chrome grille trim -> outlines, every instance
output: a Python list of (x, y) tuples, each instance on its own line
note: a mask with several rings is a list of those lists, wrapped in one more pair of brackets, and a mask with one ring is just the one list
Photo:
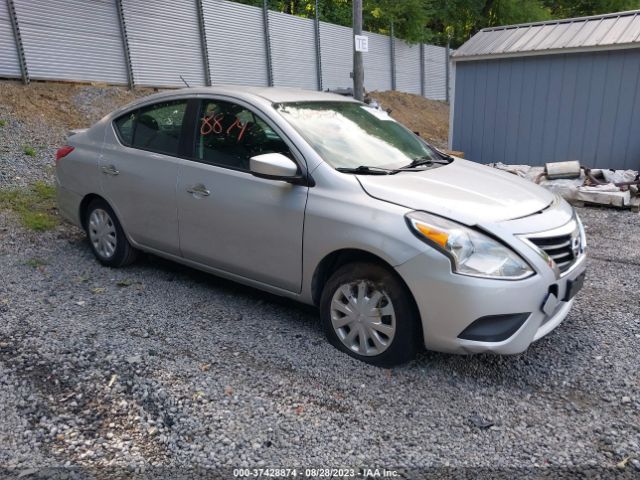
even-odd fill
[(584, 252), (584, 245), (582, 245), (582, 239), (578, 222), (575, 217), (570, 222), (556, 229), (532, 234), (528, 234), (521, 236), (525, 241), (539, 252), (543, 257), (548, 259), (549, 264), (557, 268), (557, 276), (561, 277), (568, 273), (576, 262), (580, 259)]

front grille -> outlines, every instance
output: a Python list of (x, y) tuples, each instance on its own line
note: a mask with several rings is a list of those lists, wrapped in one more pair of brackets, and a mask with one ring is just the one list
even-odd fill
[(581, 249), (580, 240), (580, 235), (577, 227), (575, 231), (569, 234), (546, 237), (529, 237), (529, 240), (548, 255), (555, 263), (559, 267), (560, 272), (564, 272), (570, 269), (579, 254)]

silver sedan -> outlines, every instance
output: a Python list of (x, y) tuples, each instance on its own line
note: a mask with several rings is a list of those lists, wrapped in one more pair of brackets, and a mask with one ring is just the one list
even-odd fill
[(523, 352), (531, 343), (550, 332), (566, 317), (585, 276), (585, 235), (578, 216), (566, 202), (543, 189), (515, 176), (441, 153), (377, 108), (337, 95), (293, 89), (224, 86), (171, 91), (147, 97), (110, 114), (90, 128), (72, 135), (56, 155), (59, 208), (63, 215), (86, 231), (96, 259), (108, 267), (122, 267), (133, 262), (141, 250), (280, 295), (318, 306), (329, 341), (341, 351), (375, 365), (389, 366), (411, 360), (421, 347), (455, 353), (492, 352), (510, 354)]

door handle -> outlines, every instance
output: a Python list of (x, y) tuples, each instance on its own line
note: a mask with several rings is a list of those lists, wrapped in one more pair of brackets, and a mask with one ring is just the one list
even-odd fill
[(119, 174), (120, 173), (113, 164), (108, 166), (103, 166), (101, 169), (104, 174), (106, 174), (114, 176)]
[(206, 186), (202, 184), (197, 184), (186, 189), (187, 192), (195, 196), (209, 196), (210, 194), (210, 190), (208, 190)]

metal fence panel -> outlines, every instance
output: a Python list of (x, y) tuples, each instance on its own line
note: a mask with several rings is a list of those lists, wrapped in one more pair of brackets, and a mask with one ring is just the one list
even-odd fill
[(382, 91), (391, 89), (391, 70), (390, 41), (390, 37), (370, 32), (362, 33), (368, 37), (368, 41), (369, 51), (363, 54), (364, 72), (364, 86), (367, 91)]
[[(209, 74), (213, 84), (268, 85), (271, 77), (275, 85), (315, 89), (319, 88), (318, 69), (322, 75), (322, 87), (328, 89), (352, 87), (353, 41), (351, 28), (319, 21), (321, 69), (317, 64), (315, 20), (268, 11), (269, 29), (266, 35), (262, 9), (226, 0), (43, 0), (14, 0), (30, 78), (38, 79), (104, 82), (114, 84), (129, 84), (127, 55), (129, 55), (134, 85), (164, 87), (183, 87), (181, 76), (192, 86), (205, 85)], [(420, 63), (420, 48), (396, 39), (394, 43), (397, 89), (421, 94), (421, 66), (425, 72), (425, 93), (428, 98), (446, 100), (446, 56), (444, 48), (425, 45), (423, 63)], [(367, 92), (392, 89), (391, 39), (387, 36), (364, 31), (369, 38), (369, 51), (364, 54), (364, 85)], [(0, 76), (21, 78), (20, 59), (15, 43), (6, 0), (0, 0)], [(121, 30), (122, 22), (126, 41)]]
[(325, 22), (320, 22), (320, 36), (322, 67), (323, 88), (327, 89), (346, 88), (352, 87), (353, 82), (350, 76), (353, 66), (353, 52), (352, 30), (353, 29)]
[(420, 64), (421, 60), (420, 55), (420, 45), (411, 45), (401, 40), (395, 39), (396, 76), (397, 90), (415, 94), (421, 95), (420, 70)]
[(119, 84), (127, 84), (127, 76), (116, 7), (113, 0), (16, 0), (14, 1), (30, 76), (33, 79), (73, 80), (78, 81), (98, 81)]
[(424, 51), (425, 88), (425, 97), (430, 99), (439, 100), (446, 100), (446, 65), (448, 60), (446, 56), (446, 48), (424, 44)]
[(0, 1), (0, 76), (12, 78), (21, 77), (21, 73), (18, 54), (11, 23), (9, 17), (8, 7), (6, 1)]
[(212, 82), (216, 84), (234, 84), (264, 86), (268, 85), (267, 63), (265, 49), (265, 38), (261, 8), (244, 5), (224, 0), (203, 0), (203, 11)]
[(294, 16), (278, 12), (269, 11), (269, 19), (273, 64), (274, 85), (296, 87), (311, 89), (317, 89), (315, 38), (315, 28), (313, 20)]
[(195, 0), (158, 0), (151, 2), (144, 0), (123, 0), (124, 15), (133, 71), (134, 84), (144, 86), (184, 86), (180, 75), (192, 86), (205, 85), (205, 78), (197, 9)]

